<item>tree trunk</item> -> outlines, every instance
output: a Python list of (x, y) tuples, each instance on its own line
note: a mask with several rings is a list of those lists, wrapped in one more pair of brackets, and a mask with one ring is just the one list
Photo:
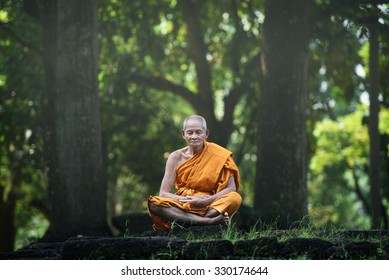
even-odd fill
[(212, 140), (223, 146), (225, 146), (227, 142), (227, 137), (223, 133), (215, 116), (214, 109), (215, 107), (213, 97), (212, 78), (210, 66), (207, 61), (206, 56), (208, 51), (208, 47), (204, 41), (204, 37), (199, 18), (199, 7), (202, 3), (197, 1), (187, 0), (178, 2), (180, 3), (183, 13), (184, 19), (187, 25), (188, 31), (188, 43), (190, 50), (190, 54), (195, 66), (197, 78), (197, 93), (196, 104), (192, 104), (197, 112), (205, 118), (210, 129), (216, 131), (209, 136)]
[(257, 166), (256, 170), (254, 206), (267, 222), (278, 222), (281, 227), (287, 227), (293, 222), (301, 219), (307, 212), (307, 192), (306, 183), (307, 159), (305, 111), (306, 107), (309, 30), (309, 20), (311, 1), (307, 0), (300, 1), (278, 0), (266, 0), (265, 5), (265, 20), (263, 28), (263, 42), (261, 58), (261, 93), (260, 97), (257, 133)]
[(53, 240), (62, 240), (74, 235), (100, 235), (108, 233), (106, 204), (107, 192), (103, 167), (97, 73), (97, 61), (98, 57), (97, 36), (96, 2), (92, 0), (80, 1), (75, 0), (67, 1), (42, 1), (44, 41), (45, 55), (45, 64), (47, 84), (47, 104), (46, 117), (47, 121), (45, 143), (48, 168), (48, 191), (50, 218), (50, 227), (46, 235), (46, 239)]
[(16, 231), (14, 221), (16, 202), (15, 198), (12, 192), (9, 193), (6, 200), (4, 196), (5, 188), (6, 187), (0, 186), (0, 252), (9, 252), (14, 250), (15, 237)]
[(370, 45), (369, 56), (370, 89), (370, 99), (369, 122), (370, 155), (369, 156), (370, 161), (369, 172), (369, 176), (371, 191), (372, 226), (373, 229), (377, 229), (381, 228), (382, 214), (381, 215), (382, 200), (380, 188), (380, 155), (379, 157), (380, 150), (379, 127), (379, 104), (378, 93), (379, 77), (378, 44), (378, 33), (376, 28), (373, 24), (369, 30), (369, 41)]

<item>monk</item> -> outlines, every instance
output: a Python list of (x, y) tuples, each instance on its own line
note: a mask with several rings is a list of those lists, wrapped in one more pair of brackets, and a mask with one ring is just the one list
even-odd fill
[(158, 230), (165, 230), (169, 229), (173, 221), (184, 223), (203, 225), (211, 225), (228, 223), (233, 215), (238, 209), (242, 201), (241, 197), (237, 192), (240, 183), (239, 170), (232, 158), (232, 152), (216, 144), (206, 141), (209, 135), (205, 119), (197, 114), (185, 118), (181, 134), (188, 145), (171, 153), (167, 159), (164, 176), (160, 187), (159, 196), (149, 196), (148, 201), (148, 208), (149, 214), (153, 221), (153, 229)]

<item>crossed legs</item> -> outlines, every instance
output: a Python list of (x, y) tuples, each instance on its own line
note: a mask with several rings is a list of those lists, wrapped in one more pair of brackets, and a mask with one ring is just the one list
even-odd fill
[(148, 200), (148, 211), (154, 223), (153, 228), (157, 230), (165, 230), (170, 228), (169, 223), (175, 221), (186, 223), (191, 223), (201, 225), (210, 225), (225, 224), (230, 221), (231, 217), (238, 209), (242, 201), (241, 196), (236, 192), (230, 192), (220, 197), (211, 204), (206, 211), (205, 214), (190, 213), (181, 207), (182, 205), (175, 200), (156, 196), (150, 196)]
[(159, 206), (149, 202), (149, 211), (153, 214), (160, 217), (165, 220), (169, 221), (173, 221), (193, 223), (201, 225), (205, 225), (224, 224), (229, 222), (229, 216), (227, 212), (223, 213), (218, 212), (216, 209), (210, 207), (204, 216), (202, 216), (185, 211), (177, 207), (173, 206), (168, 207), (164, 206)]

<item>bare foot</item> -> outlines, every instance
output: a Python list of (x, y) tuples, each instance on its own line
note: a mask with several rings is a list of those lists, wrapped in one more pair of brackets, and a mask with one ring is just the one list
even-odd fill
[(212, 219), (211, 225), (212, 224), (228, 224), (230, 220), (229, 217), (229, 216), (227, 212), (225, 212), (213, 218)]

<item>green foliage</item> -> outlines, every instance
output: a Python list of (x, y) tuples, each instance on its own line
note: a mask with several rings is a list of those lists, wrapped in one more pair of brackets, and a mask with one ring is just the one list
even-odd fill
[[(356, 111), (348, 115), (339, 118), (338, 121), (327, 119), (317, 123), (313, 133), (316, 140), (316, 150), (311, 160), (310, 165), (309, 195), (310, 199), (310, 213), (320, 224), (339, 225), (350, 228), (368, 228), (368, 213), (366, 211), (366, 205), (361, 204), (361, 197), (355, 196), (359, 189), (363, 198), (367, 199), (369, 194), (368, 173), (367, 175), (368, 166), (369, 140), (367, 127), (364, 122), (367, 106), (360, 105)], [(382, 107), (380, 113), (380, 131), (383, 135), (387, 133), (388, 122), (387, 117), (389, 110)]]
[(316, 154), (311, 160), (311, 169), (316, 174), (322, 174), (326, 166), (340, 164), (345, 160), (345, 164), (352, 168), (362, 167), (367, 161), (366, 157), (368, 152), (368, 136), (367, 127), (362, 123), (366, 108), (362, 106), (360, 106), (359, 110), (349, 115), (342, 117), (341, 116), (337, 122), (329, 119), (325, 119), (317, 124), (313, 134), (317, 140)]
[(3, 218), (14, 219), (14, 223), (9, 224), (15, 227), (17, 239), (16, 248), (24, 245), (32, 239), (41, 237), (47, 226), (47, 222), (44, 204), (45, 196), (45, 180), (43, 156), (43, 134), (42, 121), (44, 98), (43, 94), (44, 82), (43, 71), (39, 53), (39, 29), (36, 22), (26, 15), (22, 10), (21, 1), (6, 1), (1, 3), (0, 23), (2, 31), (0, 37), (0, 180), (0, 193), (4, 193), (0, 203), (7, 203), (13, 206), (1, 214)]
[(49, 226), (49, 222), (47, 218), (42, 213), (42, 212), (34, 208), (32, 209), (26, 205), (22, 205), (19, 203), (16, 210), (16, 214), (17, 212), (19, 217), (17, 224), (18, 228), (15, 245), (15, 249), (19, 249), (25, 246), (39, 241), (45, 233)]
[[(366, 104), (369, 87), (369, 76), (368, 63), (369, 55), (368, 34), (371, 16), (379, 14), (379, 26), (382, 44), (380, 46), (383, 52), (387, 49), (385, 38), (388, 32), (381, 30), (387, 22), (389, 11), (387, 5), (381, 5), (378, 10), (372, 5), (360, 6), (331, 1), (317, 1), (315, 13), (320, 19), (314, 27), (314, 39), (311, 44), (311, 57), (310, 86), (312, 90), (309, 96), (309, 115), (307, 126), (310, 151), (310, 168), (308, 174), (309, 208), (310, 212), (319, 224), (327, 224), (349, 228), (369, 228), (369, 196), (368, 167), (369, 139), (366, 125), (368, 117), (366, 106), (361, 104)], [(385, 105), (381, 107), (380, 119), (382, 166), (382, 182), (385, 206), (389, 193), (386, 191), (388, 168), (387, 149), (388, 141), (385, 130), (387, 126)], [(381, 84), (384, 103), (386, 104), (388, 87), (381, 75)], [(384, 56), (380, 56), (380, 69), (386, 69), (387, 62)]]

